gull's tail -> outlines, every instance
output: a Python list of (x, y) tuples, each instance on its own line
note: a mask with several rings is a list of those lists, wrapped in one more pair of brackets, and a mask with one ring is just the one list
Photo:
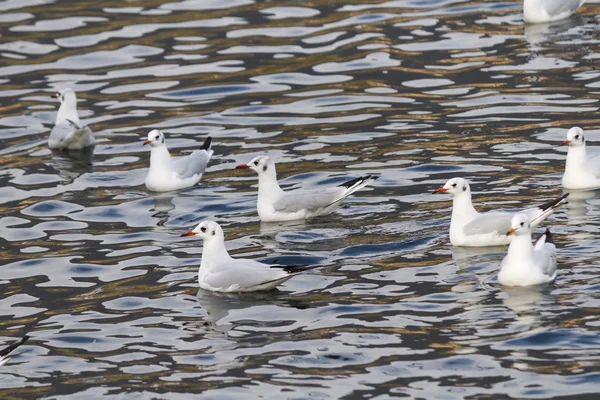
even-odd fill
[(535, 227), (551, 214), (559, 207), (563, 204), (563, 200), (569, 196), (569, 193), (566, 193), (561, 196), (555, 199), (541, 205), (537, 207), (537, 211), (536, 215), (532, 218), (531, 223), (532, 227)]
[(0, 351), (0, 365), (2, 365), (8, 361), (9, 355), (17, 348), (27, 341), (30, 338), (27, 336), (25, 336), (17, 342), (12, 344), (5, 348), (1, 350)]
[(201, 147), (200, 146), (200, 150), (203, 150), (210, 151), (212, 142), (212, 139), (209, 135)]

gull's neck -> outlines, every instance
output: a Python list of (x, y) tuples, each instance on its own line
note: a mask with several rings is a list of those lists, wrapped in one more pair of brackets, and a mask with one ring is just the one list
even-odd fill
[(472, 204), (471, 194), (470, 189), (469, 191), (463, 192), (453, 197), (452, 221), (451, 224), (455, 221), (461, 225), (467, 224), (475, 218), (478, 214), (474, 208)]
[(170, 179), (172, 176), (172, 172), (171, 157), (167, 148), (165, 144), (157, 147), (151, 147), (150, 164), (148, 175), (152, 175), (155, 176), (159, 175), (163, 175)]
[(264, 172), (259, 174), (258, 201), (265, 200), (275, 200), (281, 197), (284, 193), (277, 182), (277, 178), (275, 166), (274, 164), (268, 166), (268, 170)]
[(534, 248), (531, 242), (531, 233), (527, 234), (523, 234), (514, 236), (511, 241), (503, 264), (508, 268), (512, 267), (521, 269), (526, 269), (529, 265), (533, 265), (533, 258)]
[(588, 174), (589, 172), (587, 168), (587, 160), (586, 145), (574, 147), (569, 147), (567, 154), (565, 169), (565, 174), (573, 174), (577, 175), (584, 174)]
[(80, 121), (77, 112), (76, 103), (70, 100), (66, 100), (62, 102), (59, 108), (56, 119), (55, 124), (66, 121), (67, 119), (79, 125)]
[(224, 237), (222, 236), (219, 238), (216, 237), (210, 240), (205, 240), (203, 246), (203, 250), (200, 268), (200, 271), (204, 271), (220, 267), (221, 266), (231, 260), (232, 260), (227, 251), (225, 246)]

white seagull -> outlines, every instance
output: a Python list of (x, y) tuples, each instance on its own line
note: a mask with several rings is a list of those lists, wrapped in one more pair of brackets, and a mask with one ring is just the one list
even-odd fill
[(25, 336), (17, 342), (12, 344), (1, 350), (0, 351), (0, 366), (5, 364), (9, 359), (12, 352), (17, 348), (27, 341), (30, 338), (27, 336)]
[(193, 186), (199, 182), (213, 153), (211, 146), (212, 138), (208, 137), (199, 150), (195, 150), (190, 155), (172, 158), (166, 145), (164, 134), (158, 130), (151, 130), (143, 144), (149, 144), (151, 147), (150, 164), (148, 174), (145, 180), (145, 185), (150, 191), (161, 192), (173, 191)]
[[(453, 246), (469, 246), (473, 247), (506, 245), (511, 242), (512, 236), (507, 236), (506, 231), (511, 227), (511, 218), (516, 212), (502, 211), (493, 211), (482, 213), (476, 211), (472, 203), (469, 183), (464, 178), (452, 178), (444, 186), (437, 189), (432, 193), (450, 193), (453, 198), (453, 203), (450, 230), (450, 241)], [(532, 226), (536, 226), (553, 212), (569, 194), (565, 193), (560, 197), (536, 207), (526, 209), (522, 211), (530, 218)]]
[(259, 182), (257, 208), (260, 220), (265, 222), (284, 221), (302, 219), (306, 219), (328, 214), (340, 205), (345, 198), (377, 179), (379, 176), (367, 175), (349, 181), (334, 187), (323, 189), (283, 191), (277, 181), (275, 163), (267, 156), (258, 156), (251, 160), (249, 164), (243, 164), (236, 167), (236, 169), (251, 169), (258, 174)]
[(524, 0), (523, 7), (524, 17), (524, 21), (528, 23), (545, 23), (560, 20), (568, 17), (572, 14), (583, 4), (585, 0)]
[(75, 92), (71, 89), (67, 88), (52, 95), (53, 98), (58, 98), (61, 103), (56, 118), (55, 125), (51, 131), (48, 141), (49, 149), (72, 150), (80, 150), (86, 147), (93, 146), (95, 142), (93, 134), (87, 126), (82, 126), (77, 113), (77, 100)]
[(594, 158), (587, 158), (585, 139), (583, 130), (578, 127), (573, 127), (568, 130), (566, 140), (563, 141), (562, 145), (568, 145), (568, 149), (565, 170), (562, 180), (563, 187), (567, 189), (591, 189), (600, 188), (600, 160), (598, 157)]
[(531, 241), (531, 226), (529, 218), (526, 214), (521, 213), (514, 216), (511, 220), (511, 225), (506, 234), (508, 236), (514, 236), (510, 244), (506, 255), (502, 261), (500, 271), (498, 275), (498, 280), (502, 285), (511, 286), (528, 286), (541, 284), (553, 281), (557, 277), (556, 268), (557, 264), (556, 251), (549, 229), (539, 238), (534, 247)]
[(229, 256), (225, 246), (223, 231), (219, 224), (213, 221), (204, 221), (198, 225), (191, 231), (185, 232), (180, 236), (200, 236), (203, 240), (203, 251), (198, 275), (199, 285), (202, 289), (219, 292), (247, 292), (273, 289), (298, 273), (312, 267), (289, 267), (269, 265), (250, 259), (235, 259)]

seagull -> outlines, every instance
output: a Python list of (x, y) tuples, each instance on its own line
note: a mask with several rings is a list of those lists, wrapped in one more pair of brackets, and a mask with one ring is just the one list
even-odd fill
[(10, 358), (10, 354), (17, 348), (26, 342), (29, 338), (29, 336), (25, 336), (17, 342), (12, 344), (1, 350), (0, 351), (0, 366), (5, 364), (9, 359)]
[(219, 224), (213, 221), (203, 221), (191, 231), (185, 232), (180, 236), (200, 236), (203, 240), (203, 252), (198, 275), (199, 285), (202, 289), (219, 292), (248, 292), (272, 289), (299, 273), (313, 267), (308, 267), (268, 265), (251, 259), (235, 259), (229, 256), (225, 246), (223, 231)]
[(236, 169), (252, 169), (258, 174), (259, 184), (257, 208), (260, 220), (264, 222), (285, 221), (311, 218), (328, 214), (340, 205), (345, 198), (367, 185), (376, 180), (379, 176), (367, 175), (350, 180), (337, 186), (324, 189), (283, 191), (277, 181), (275, 163), (267, 156), (257, 156), (248, 164), (237, 165)]
[(572, 14), (583, 4), (585, 0), (524, 0), (523, 7), (524, 17), (524, 21), (528, 23), (545, 23), (559, 20), (567, 18)]
[(59, 99), (61, 103), (56, 118), (55, 125), (51, 131), (48, 141), (48, 145), (50, 149), (67, 150), (80, 150), (95, 144), (94, 136), (90, 129), (86, 126), (82, 126), (77, 113), (77, 100), (75, 92), (71, 89), (67, 88), (50, 96)]
[(587, 158), (584, 134), (582, 129), (578, 127), (573, 127), (568, 130), (566, 140), (563, 141), (562, 145), (569, 145), (568, 150), (564, 174), (562, 180), (563, 187), (567, 189), (591, 189), (600, 188), (600, 158)]
[(500, 271), (498, 275), (498, 280), (502, 285), (511, 286), (528, 286), (541, 284), (553, 281), (557, 277), (556, 268), (557, 264), (556, 249), (549, 229), (540, 237), (534, 246), (531, 241), (531, 225), (528, 215), (524, 213), (519, 213), (511, 218), (511, 225), (506, 234), (508, 236), (514, 236), (509, 246), (507, 254), (502, 261)]
[[(468, 246), (472, 247), (505, 245), (511, 242), (512, 237), (505, 234), (510, 227), (512, 217), (515, 212), (503, 211), (492, 211), (484, 213), (478, 213), (473, 206), (471, 199), (471, 191), (468, 181), (462, 178), (452, 178), (444, 186), (437, 189), (432, 193), (450, 193), (453, 198), (453, 204), (450, 228), (450, 241), (453, 246)], [(536, 207), (526, 209), (522, 211), (530, 218), (532, 227), (536, 226), (557, 209), (570, 193), (566, 193), (559, 197)]]
[(166, 145), (164, 134), (158, 130), (151, 130), (143, 144), (144, 145), (150, 144), (151, 148), (150, 165), (148, 174), (145, 180), (145, 185), (150, 191), (161, 192), (173, 191), (193, 186), (199, 182), (213, 153), (211, 146), (212, 139), (209, 135), (199, 150), (195, 150), (189, 155), (173, 158), (171, 156)]

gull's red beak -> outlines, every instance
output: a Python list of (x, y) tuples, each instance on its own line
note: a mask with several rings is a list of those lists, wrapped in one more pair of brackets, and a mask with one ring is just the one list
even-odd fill
[(153, 142), (150, 140), (145, 140), (143, 143), (143, 145), (151, 144)]
[(59, 94), (57, 93), (55, 93), (51, 95), (51, 98), (55, 98), (55, 99), (59, 98)]
[(188, 236), (194, 236), (197, 234), (191, 231), (188, 231), (183, 233), (179, 236), (181, 237)]
[(564, 140), (562, 143), (562, 145), (569, 145), (571, 141), (569, 140)]
[(506, 235), (508, 236), (514, 233), (516, 230), (515, 228), (511, 228), (507, 231)]
[(237, 166), (236, 165), (235, 169), (248, 169), (251, 167), (246, 164), (242, 164)]
[(444, 188), (445, 187), (441, 187), (439, 188), (438, 188), (432, 192), (432, 194), (441, 193), (447, 192), (449, 190)]

